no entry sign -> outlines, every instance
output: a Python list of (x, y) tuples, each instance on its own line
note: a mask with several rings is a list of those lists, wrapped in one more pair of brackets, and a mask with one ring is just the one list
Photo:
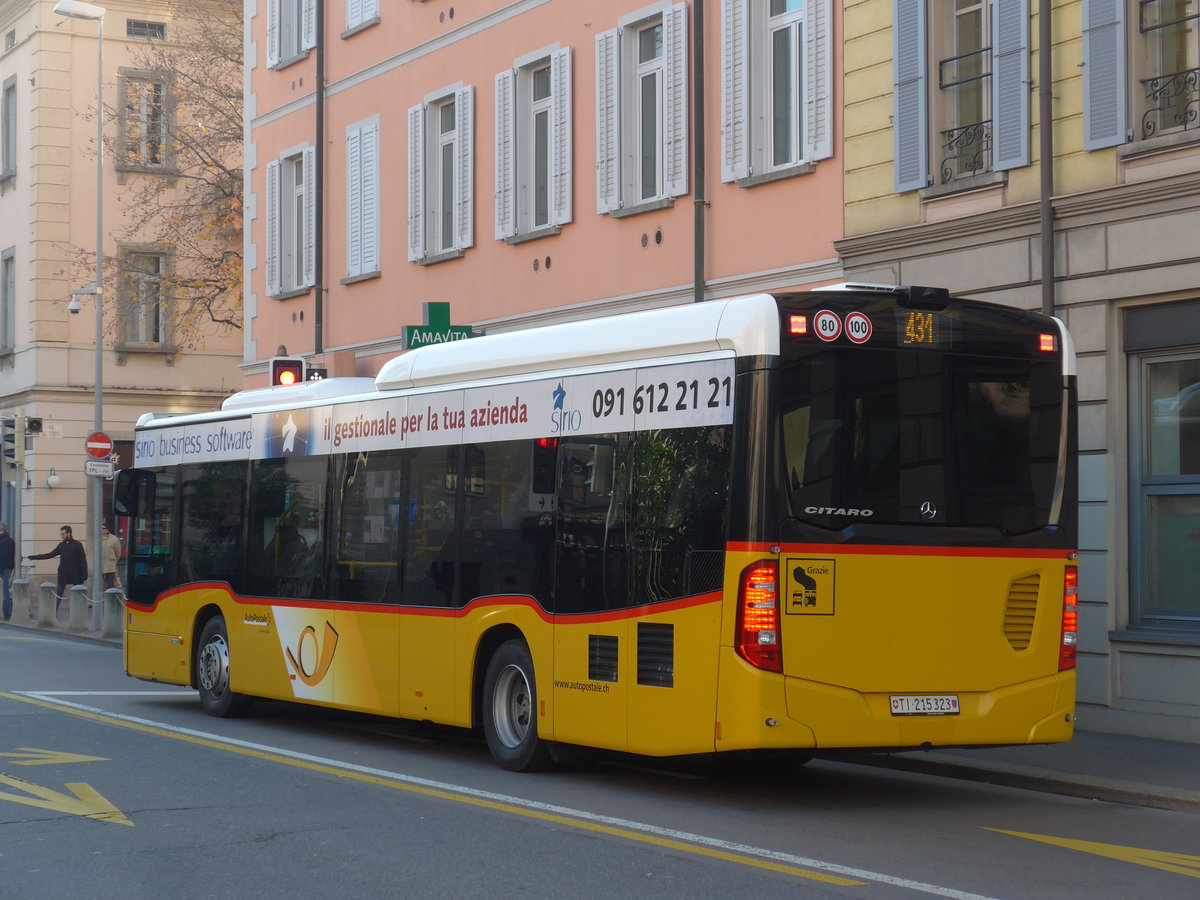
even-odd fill
[(88, 456), (97, 459), (107, 459), (113, 450), (113, 443), (110, 437), (106, 434), (102, 432), (96, 432), (89, 435), (85, 442), (85, 450)]

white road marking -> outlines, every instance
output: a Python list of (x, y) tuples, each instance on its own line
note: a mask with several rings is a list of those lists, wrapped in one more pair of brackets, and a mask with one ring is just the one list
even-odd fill
[(986, 896), (885, 874), (712, 837), (527, 799), (360, 765), (173, 725), (59, 699), (66, 696), (114, 696), (161, 695), (170, 696), (171, 692), (45, 692), (22, 691), (14, 693), (100, 716), (181, 735), (371, 776), (431, 789), (639, 832), (664, 838), (785, 864), (902, 888), (925, 894), (957, 900), (996, 900)]

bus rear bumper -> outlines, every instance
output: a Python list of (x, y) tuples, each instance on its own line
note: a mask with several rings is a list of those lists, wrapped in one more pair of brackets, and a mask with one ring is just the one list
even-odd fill
[(786, 689), (789, 716), (813, 730), (818, 748), (895, 748), (935, 746), (1009, 745), (1068, 742), (1074, 731), (1075, 672), (1069, 671), (985, 692), (955, 692), (952, 688), (937, 694), (957, 696), (959, 713), (947, 715), (893, 715), (891, 693), (866, 693), (795, 678), (787, 678)]

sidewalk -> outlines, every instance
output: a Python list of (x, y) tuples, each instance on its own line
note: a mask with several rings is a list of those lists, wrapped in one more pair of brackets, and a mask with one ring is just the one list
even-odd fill
[[(829, 759), (1131, 805), (1200, 814), (1200, 744), (1180, 743), (1128, 736), (1077, 731), (1071, 743), (982, 749), (962, 749), (881, 753), (861, 751), (830, 754)], [(69, 638), (95, 641), (121, 647), (123, 638), (104, 638), (99, 631), (68, 633), (66, 603), (59, 612), (59, 628), (52, 632)], [(0, 638), (19, 631), (39, 632), (34, 619), (19, 621), (0, 622)]]

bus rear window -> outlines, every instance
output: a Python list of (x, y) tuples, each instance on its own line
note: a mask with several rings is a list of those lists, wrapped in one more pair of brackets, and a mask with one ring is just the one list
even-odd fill
[(830, 347), (793, 355), (784, 362), (781, 417), (786, 470), (794, 516), (821, 527), (840, 529), (853, 522), (994, 527), (1010, 534), (1030, 531), (1049, 524), (1057, 480), (1064, 399), (1059, 360), (1015, 359), (943, 352), (931, 353), (878, 345), (871, 347)]

